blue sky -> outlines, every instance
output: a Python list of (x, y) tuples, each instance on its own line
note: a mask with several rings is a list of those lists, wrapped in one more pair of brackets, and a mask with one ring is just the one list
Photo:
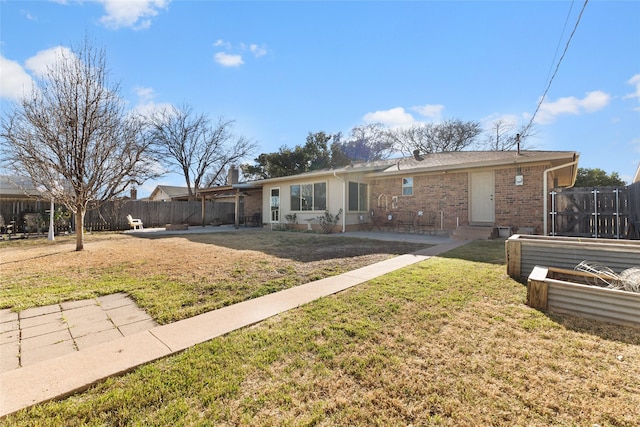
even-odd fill
[[(583, 8), (584, 1), (320, 1), (184, 1), (178, 0), (22, 1), (0, 0), (0, 96), (3, 111), (30, 83), (31, 78), (53, 58), (55, 49), (80, 45), (86, 34), (106, 50), (110, 76), (121, 84), (121, 94), (133, 110), (188, 103), (198, 112), (235, 120), (235, 131), (258, 142), (261, 152), (275, 152), (280, 146), (304, 144), (308, 132), (349, 132), (354, 126), (379, 121), (390, 127), (454, 119), (479, 121), (489, 128), (497, 118), (518, 126), (529, 123)], [(547, 94), (534, 119), (536, 134), (529, 142), (537, 150), (578, 150), (581, 166), (618, 172), (629, 183), (640, 163), (640, 1), (596, 1), (589, 2)], [(146, 184), (139, 193), (146, 196), (157, 184), (184, 185), (179, 177), (171, 176)]]

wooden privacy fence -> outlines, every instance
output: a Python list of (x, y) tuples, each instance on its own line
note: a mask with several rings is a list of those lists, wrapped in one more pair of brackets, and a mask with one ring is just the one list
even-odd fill
[[(93, 231), (126, 230), (130, 228), (126, 217), (129, 213), (132, 217), (141, 219), (145, 227), (164, 227), (168, 224), (202, 225), (202, 202), (173, 201), (169, 202), (159, 201), (130, 201), (116, 200), (104, 204), (97, 209), (89, 209), (85, 216), (85, 229)], [(36, 233), (48, 230), (50, 201), (34, 200), (19, 201), (11, 200), (0, 200), (0, 233), (5, 233), (10, 228), (13, 233)], [(224, 202), (217, 202), (209, 200), (205, 202), (205, 224), (227, 224), (234, 223), (234, 203)], [(68, 213), (67, 209), (60, 204), (56, 204), (56, 211), (60, 210), (66, 214), (56, 219), (55, 226), (56, 234), (75, 231), (75, 216)], [(239, 209), (242, 217), (244, 206), (241, 198)]]
[(550, 191), (550, 218), (551, 226), (550, 235), (557, 236), (608, 238), (634, 238), (634, 231), (640, 223), (640, 183), (624, 187), (573, 188)]
[[(131, 228), (127, 220), (127, 215), (141, 219), (145, 227), (164, 227), (168, 224), (179, 224), (202, 225), (202, 202), (174, 201), (169, 202), (159, 201), (113, 201), (102, 205), (99, 209), (89, 210), (85, 216), (85, 229), (95, 231), (118, 230), (125, 230)], [(205, 224), (224, 224), (233, 222), (235, 208), (233, 203), (205, 201)], [(239, 211), (242, 212), (242, 204)]]

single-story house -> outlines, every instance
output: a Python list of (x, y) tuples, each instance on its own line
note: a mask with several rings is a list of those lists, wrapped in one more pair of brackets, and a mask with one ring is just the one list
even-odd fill
[(188, 188), (186, 187), (175, 186), (161, 185), (157, 185), (150, 195), (148, 199), (150, 201), (170, 201), (187, 200), (189, 199)]
[(40, 190), (34, 186), (30, 178), (23, 176), (18, 176), (0, 175), (0, 232), (4, 232), (7, 226), (15, 225), (14, 230), (22, 229), (23, 218), (25, 213), (36, 212), (42, 209), (50, 207), (49, 200), (45, 198)]
[(327, 211), (333, 215), (343, 211), (335, 231), (358, 230), (364, 223), (394, 221), (398, 218), (408, 222), (420, 220), (434, 221), (437, 229), (450, 230), (466, 225), (511, 227), (514, 231), (522, 227), (539, 234), (547, 233), (548, 193), (552, 188), (571, 187), (576, 179), (579, 154), (573, 151), (461, 151), (419, 155), (412, 157), (356, 164), (336, 169), (317, 171), (291, 176), (267, 179), (247, 184), (253, 188), (262, 187), (262, 201), (263, 223), (272, 226), (286, 225), (295, 213), (297, 223), (290, 226), (302, 228), (318, 228), (317, 218)]
[(262, 188), (260, 181), (245, 183), (239, 183), (239, 171), (234, 164), (228, 169), (226, 184), (214, 187), (201, 189), (197, 190), (196, 196), (202, 203), (202, 220), (204, 226), (205, 210), (205, 201), (210, 200), (223, 203), (234, 203), (234, 212), (230, 221), (235, 223), (236, 227), (243, 223), (245, 225), (250, 222), (255, 226), (259, 226), (263, 225), (262, 208)]

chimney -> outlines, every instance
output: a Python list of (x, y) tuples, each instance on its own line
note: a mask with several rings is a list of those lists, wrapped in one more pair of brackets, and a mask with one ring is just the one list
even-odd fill
[(239, 171), (236, 167), (235, 165), (231, 165), (228, 170), (227, 185), (237, 184), (239, 180)]
[(137, 200), (137, 189), (134, 187), (132, 187), (130, 191), (130, 199), (133, 200)]

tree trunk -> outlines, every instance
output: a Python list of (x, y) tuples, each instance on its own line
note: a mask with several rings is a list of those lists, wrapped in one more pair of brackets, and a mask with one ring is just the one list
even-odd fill
[(77, 206), (76, 219), (76, 251), (81, 251), (84, 247), (84, 228), (85, 208), (81, 204)]

